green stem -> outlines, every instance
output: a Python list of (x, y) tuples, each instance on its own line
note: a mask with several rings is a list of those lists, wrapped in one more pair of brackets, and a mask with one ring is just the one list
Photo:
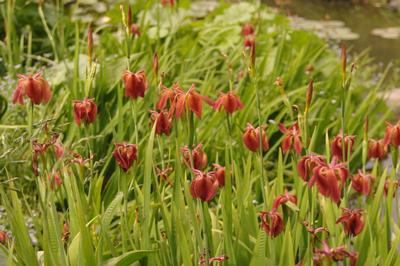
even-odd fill
[(208, 228), (206, 218), (206, 202), (202, 202), (199, 200), (198, 199), (199, 205), (200, 210), (201, 208), (201, 221), (203, 229), (203, 233), (204, 243), (205, 253), (204, 255), (205, 265), (208, 266), (209, 264), (210, 253), (209, 255), (210, 249), (208, 235)]
[(28, 126), (29, 132), (28, 130), (29, 136), (29, 138), (32, 138), (33, 134), (33, 121), (34, 105), (32, 101), (29, 103), (28, 110)]
[(266, 192), (269, 193), (269, 187), (268, 183), (266, 187), (265, 183), (264, 178), (264, 169), (263, 164), (264, 160), (263, 153), (263, 148), (262, 135), (261, 133), (262, 129), (261, 110), (260, 101), (260, 97), (256, 79), (255, 74), (254, 74), (252, 78), (253, 88), (256, 93), (256, 98), (257, 112), (259, 127), (260, 132), (259, 141), (259, 147), (260, 167), (260, 175), (261, 173), (260, 179), (263, 201), (265, 209), (267, 208), (267, 199)]

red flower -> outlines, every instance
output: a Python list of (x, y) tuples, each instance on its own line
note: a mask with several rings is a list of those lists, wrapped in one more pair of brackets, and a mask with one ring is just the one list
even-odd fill
[(33, 148), (32, 165), (33, 170), (35, 175), (37, 176), (38, 174), (38, 162), (39, 156), (44, 154), (49, 147), (55, 144), (58, 138), (58, 134), (53, 134), (50, 139), (47, 140), (43, 143), (39, 143), (37, 139), (33, 140), (32, 143)]
[(260, 213), (260, 216), (263, 230), (269, 235), (272, 237), (276, 237), (277, 236), (283, 231), (284, 227), (283, 219), (281, 215), (275, 210), (273, 210), (269, 212), (264, 212), (264, 211)]
[(202, 112), (202, 102), (205, 98), (195, 91), (195, 87), (194, 83), (190, 88), (186, 93), (181, 89), (177, 86), (173, 86), (174, 94), (174, 98), (171, 107), (171, 113), (175, 113), (176, 118), (180, 118), (184, 112), (185, 110), (189, 110), (196, 114), (197, 118), (201, 118)]
[(304, 181), (308, 182), (310, 177), (313, 175), (313, 169), (318, 166), (325, 165), (326, 163), (325, 157), (324, 157), (320, 155), (310, 154), (311, 155), (304, 156), (300, 159), (297, 165), (297, 170), (299, 175)]
[(280, 131), (284, 134), (285, 134), (285, 136), (281, 145), (283, 153), (287, 153), (291, 147), (293, 141), (294, 148), (296, 152), (296, 153), (300, 155), (301, 153), (302, 148), (300, 138), (300, 132), (299, 128), (298, 123), (293, 124), (291, 127), (287, 128), (283, 125), (285, 124), (280, 123), (279, 126)]
[(322, 249), (315, 249), (313, 258), (314, 264), (316, 266), (322, 266), (325, 258), (331, 261), (342, 261), (346, 259), (344, 258), (350, 258), (350, 266), (355, 266), (357, 261), (357, 256), (359, 255), (355, 252), (351, 252), (347, 251), (345, 247), (341, 246), (336, 248), (330, 248), (325, 240), (322, 241), (323, 246)]
[(286, 190), (285, 194), (279, 195), (274, 201), (273, 205), (273, 209), (271, 210), (276, 211), (279, 207), (279, 206), (284, 204), (289, 201), (295, 204), (297, 204), (297, 197), (295, 195), (289, 194)]
[(245, 145), (250, 151), (255, 152), (256, 152), (260, 150), (260, 132), (261, 130), (261, 135), (262, 147), (263, 151), (268, 151), (269, 147), (268, 141), (264, 130), (265, 126), (254, 128), (249, 122), (243, 134), (242, 138)]
[(59, 172), (55, 172), (55, 171), (51, 174), (49, 174), (48, 178), (51, 190), (53, 190), (59, 188), (61, 186), (62, 182), (61, 176), (60, 176)]
[(227, 93), (221, 93), (221, 94), (214, 104), (213, 108), (217, 110), (220, 110), (223, 106), (226, 112), (230, 114), (231, 114), (236, 111), (241, 109), (244, 107), (240, 100), (239, 96), (238, 96), (233, 92), (231, 91)]
[[(163, 110), (167, 105), (168, 99), (172, 103), (175, 97), (175, 93), (173, 89), (170, 89), (163, 85), (162, 84), (162, 88), (160, 97), (158, 103), (156, 104), (156, 108), (159, 110)], [(174, 85), (174, 87), (177, 86), (179, 85)]]
[[(183, 160), (188, 167), (200, 170), (204, 169), (207, 165), (207, 154), (203, 151), (202, 144), (198, 144), (191, 152), (187, 146), (184, 147), (180, 149), (183, 155)], [(193, 166), (192, 164), (191, 162), (193, 162)]]
[(399, 147), (400, 145), (400, 124), (398, 123), (395, 125), (389, 124), (391, 123), (386, 122), (387, 126), (384, 138), (384, 143), (386, 146), (390, 144), (391, 144), (396, 147)]
[(247, 48), (253, 48), (255, 45), (255, 37), (252, 35), (247, 35), (249, 36), (245, 36), (244, 42), (244, 46)]
[(82, 121), (86, 124), (89, 124), (94, 122), (96, 118), (97, 112), (97, 107), (94, 101), (94, 99), (89, 99), (85, 99), (80, 101), (76, 99), (73, 103), (73, 109), (75, 122), (79, 125), (80, 125)]
[(218, 187), (218, 183), (216, 180), (213, 172), (206, 173), (202, 172), (199, 170), (193, 169), (194, 175), (195, 173), (195, 178), (193, 179), (190, 187), (190, 191), (193, 197), (194, 198), (198, 198), (204, 201), (208, 202), (212, 200), (216, 194)]
[(241, 35), (244, 36), (253, 35), (254, 33), (254, 28), (252, 24), (248, 23), (247, 23), (242, 26)]
[(117, 143), (114, 150), (113, 155), (117, 162), (120, 167), (126, 172), (127, 172), (132, 165), (133, 163), (137, 158), (137, 145), (133, 144), (121, 143)]
[(374, 158), (382, 159), (386, 157), (387, 153), (387, 145), (385, 145), (384, 140), (384, 139), (377, 140), (373, 139), (370, 139), (368, 142), (368, 157), (369, 159)]
[(18, 74), (17, 76), (19, 79), (17, 83), (17, 86), (13, 94), (12, 98), (12, 102), (21, 104), (25, 103), (24, 102), (23, 96), (28, 96), (33, 104), (37, 104), (46, 103), (50, 100), (52, 95), (49, 83), (42, 77), (40, 72), (33, 75), (26, 75)]
[(222, 166), (218, 164), (214, 164), (211, 166), (213, 166), (216, 178), (217, 182), (218, 180), (218, 185), (219, 187), (223, 187), (225, 184), (225, 167)]
[[(331, 147), (332, 152), (333, 156), (337, 157), (339, 160), (343, 160), (342, 140), (342, 135), (340, 134), (333, 139)], [(348, 155), (351, 154), (355, 139), (354, 140), (354, 136), (344, 136), (344, 142), (345, 156), (346, 154), (345, 159), (346, 161), (348, 157)]]
[(339, 164), (336, 163), (336, 157), (334, 157), (333, 161), (329, 164), (322, 165), (315, 167), (313, 171), (313, 175), (309, 181), (309, 185), (310, 187), (315, 183), (320, 194), (324, 196), (329, 197), (336, 203), (340, 203), (341, 194), (341, 190), (344, 185), (346, 180), (348, 177), (348, 171), (345, 163)]
[(344, 226), (344, 230), (347, 235), (358, 236), (356, 235), (360, 234), (364, 226), (363, 217), (363, 210), (361, 209), (356, 209), (352, 210), (347, 208), (342, 208), (342, 216), (336, 221), (337, 225), (338, 223), (342, 223)]
[(156, 124), (156, 126), (155, 133), (159, 135), (164, 134), (169, 137), (172, 126), (172, 119), (167, 111), (162, 111), (158, 112), (150, 110), (152, 122)]
[(8, 240), (8, 235), (6, 231), (2, 230), (0, 230), (0, 242), (2, 245), (6, 245)]
[(144, 97), (144, 94), (148, 87), (148, 85), (147, 80), (144, 71), (140, 71), (136, 73), (126, 70), (122, 77), (123, 80), (125, 85), (125, 96), (127, 96), (134, 100), (138, 98), (139, 97)]
[(372, 184), (375, 178), (372, 175), (368, 174), (364, 174), (360, 169), (357, 174), (352, 177), (352, 181), (351, 185), (354, 190), (362, 194), (367, 196), (370, 193)]

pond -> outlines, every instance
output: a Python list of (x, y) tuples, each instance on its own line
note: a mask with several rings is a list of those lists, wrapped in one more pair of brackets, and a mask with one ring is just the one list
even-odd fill
[(290, 16), (293, 26), (299, 28), (314, 31), (319, 35), (327, 38), (342, 41), (359, 53), (366, 49), (370, 49), (370, 55), (375, 58), (376, 62), (388, 63), (388, 62), (400, 59), (400, 15), (387, 7), (381, 7), (371, 4), (355, 5), (345, 1), (303, 0), (279, 1), (273, 0), (263, 0), (270, 6), (277, 8), (276, 2), (287, 2), (282, 7), (281, 11)]

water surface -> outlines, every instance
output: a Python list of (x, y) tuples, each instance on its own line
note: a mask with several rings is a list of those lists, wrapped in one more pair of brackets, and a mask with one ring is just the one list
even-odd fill
[[(292, 24), (303, 26), (303, 23), (308, 29), (314, 25), (321, 30), (328, 27), (323, 23), (327, 21), (333, 21), (329, 27), (338, 26), (333, 38), (346, 43), (350, 46), (357, 52), (361, 52), (368, 48), (370, 49), (370, 55), (375, 58), (376, 62), (381, 62), (386, 63), (396, 60), (400, 60), (400, 14), (386, 8), (369, 5), (354, 5), (344, 1), (310, 0), (291, 0), (288, 4), (283, 6), (281, 11), (291, 16), (295, 15), (306, 19), (306, 21), (300, 19), (297, 23), (295, 18)], [(264, 0), (264, 2), (273, 7), (278, 7), (274, 0)], [(390, 27), (397, 27), (390, 30), (386, 30)], [(384, 37), (375, 35), (384, 35)]]

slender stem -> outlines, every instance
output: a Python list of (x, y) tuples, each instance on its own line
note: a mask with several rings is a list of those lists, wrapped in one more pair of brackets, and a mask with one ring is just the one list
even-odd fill
[(209, 257), (210, 259), (209, 250), (210, 248), (208, 243), (209, 243), (207, 228), (206, 216), (205, 213), (206, 209), (206, 205), (204, 204), (208, 204), (206, 202), (202, 202), (199, 200), (198, 199), (199, 204), (199, 208), (201, 208), (201, 221), (203, 230), (203, 234), (205, 251), (204, 257), (205, 265), (208, 266), (209, 264)]
[(261, 110), (260, 101), (260, 97), (256, 78), (254, 73), (252, 81), (254, 90), (256, 93), (257, 117), (258, 115), (259, 129), (260, 132), (259, 137), (259, 147), (260, 167), (260, 172), (261, 176), (260, 177), (260, 181), (264, 206), (266, 209), (267, 205), (267, 198), (265, 189), (269, 193), (268, 183), (266, 187), (265, 185), (264, 178), (264, 169), (263, 164), (264, 160), (263, 153), (262, 129)]
[(134, 120), (135, 132), (135, 139), (137, 145), (139, 142), (138, 124), (137, 119), (137, 103), (134, 99), (132, 102), (132, 111)]
[(34, 105), (32, 101), (29, 103), (28, 110), (28, 126), (29, 132), (28, 130), (29, 136), (29, 138), (32, 138), (33, 134), (33, 121)]

